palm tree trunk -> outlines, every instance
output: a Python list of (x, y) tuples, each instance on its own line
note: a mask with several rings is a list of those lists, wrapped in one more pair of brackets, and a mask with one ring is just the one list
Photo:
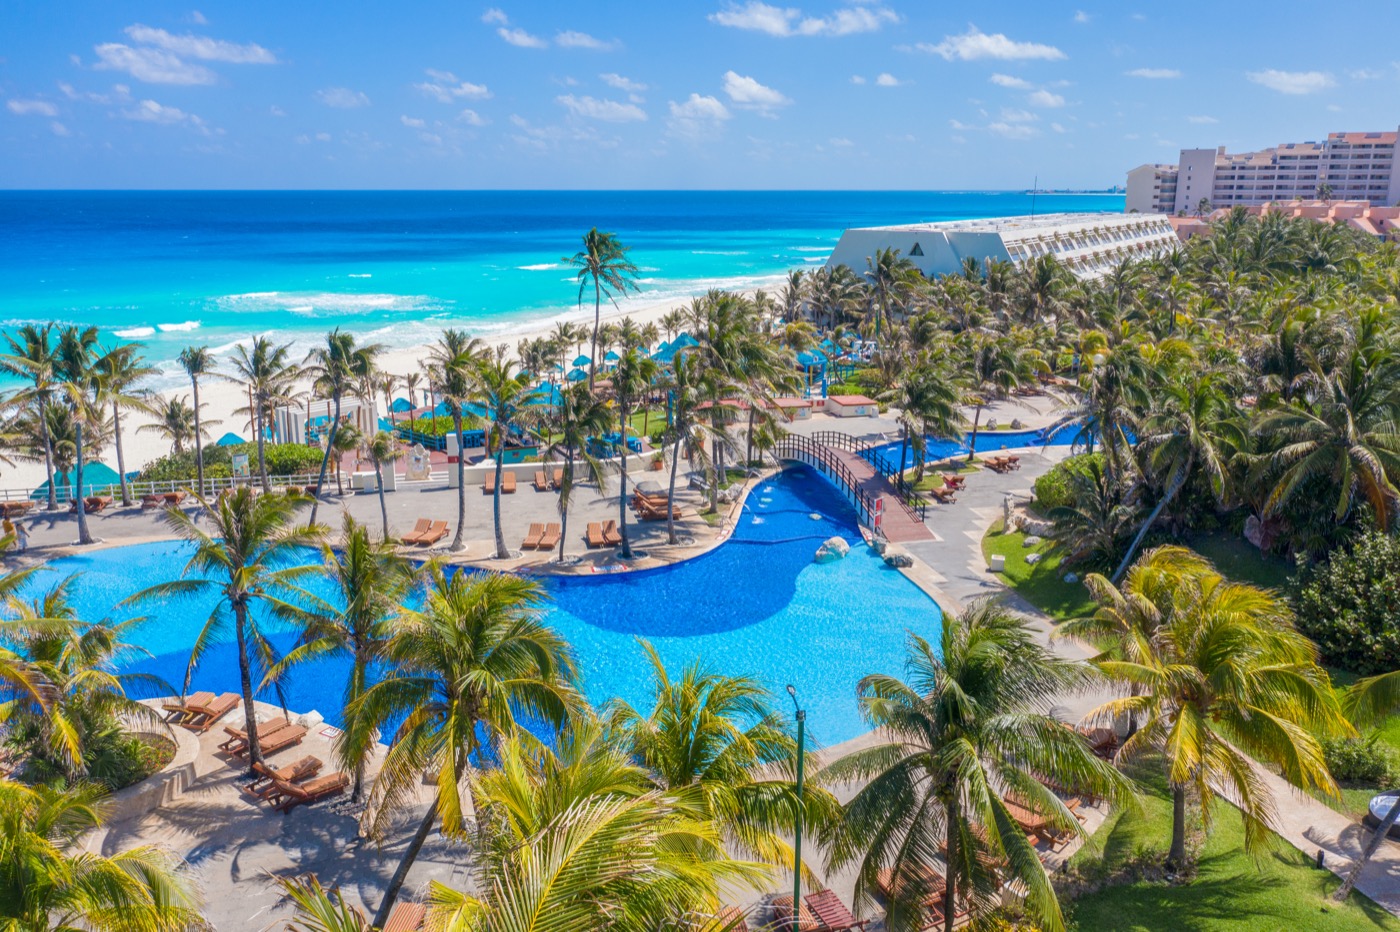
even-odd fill
[(465, 488), (465, 456), (463, 424), (460, 407), (453, 414), (458, 447), (457, 468), (458, 511), (457, 528), (450, 550), (455, 553), (466, 549), (464, 541), (466, 497)]
[(718, 511), (718, 495), (719, 473), (721, 466), (719, 458), (719, 441), (717, 437), (711, 440), (712, 449), (710, 470), (711, 474), (710, 489), (710, 513)]
[(1185, 483), (1186, 479), (1190, 472), (1190, 461), (1181, 472), (1178, 479), (1174, 481), (1150, 514), (1131, 543), (1121, 562), (1111, 578), (1112, 582), (1117, 583), (1130, 564), (1132, 558), (1148, 531), (1153, 525), (1167, 505), (1173, 500)]
[(674, 520), (674, 494), (683, 437), (681, 433), (677, 439), (673, 450), (668, 492), (667, 509), (667, 521), (668, 543), (674, 546), (677, 542)]
[(80, 545), (92, 545), (94, 541), (89, 531), (85, 507), (83, 479), (84, 465), (84, 451), (83, 428), (82, 421), (75, 418), (74, 432), (75, 438), (75, 483), (74, 504), (76, 511)]
[(52, 441), (45, 412), (46, 406), (41, 403), (39, 417), (44, 446), (46, 479), (48, 483), (47, 509), (51, 511), (57, 508)]
[(493, 518), (497, 552), (496, 557), (503, 560), (510, 558), (510, 552), (506, 545), (501, 520), (501, 484), (503, 473), (503, 461), (505, 445), (505, 432), (499, 429), (501, 425), (497, 424), (499, 436), (497, 443), (495, 470), (496, 481), (493, 489)]
[(619, 533), (621, 537), (620, 558), (625, 559), (632, 559), (632, 553), (627, 528), (627, 499), (626, 492), (628, 475), (627, 464), (629, 449), (627, 445), (627, 426), (629, 422), (630, 410), (625, 406), (620, 409), (622, 432), (622, 443), (619, 462)]
[(1400, 815), (1400, 797), (1394, 802), (1383, 819), (1344, 878), (1342, 883), (1333, 894), (1333, 899), (1338, 902), (1345, 902), (1359, 878), (1362, 871), (1389, 834), (1391, 827), (1395, 825)]
[(591, 394), (594, 386), (597, 359), (598, 341), (600, 325), (600, 304), (601, 296), (599, 282), (596, 273), (594, 277), (595, 287), (595, 323), (592, 331), (589, 370), (589, 389)]
[(202, 497), (205, 495), (204, 466), (202, 459), (202, 443), (198, 379), (192, 377), (194, 408), (195, 436), (197, 478), (198, 488), (198, 496)]
[[(338, 391), (333, 396), (334, 411), (331, 426), (326, 442), (326, 448), (320, 468), (316, 492), (307, 526), (315, 524), (320, 497), (325, 481), (329, 460), (334, 450), (335, 438), (339, 428), (341, 408), (341, 399)], [(339, 493), (343, 496), (343, 489), (340, 485), (340, 470), (337, 464), (337, 480)], [(266, 492), (266, 477), (264, 477), (264, 484)]]
[(1179, 870), (1185, 866), (1187, 858), (1185, 845), (1186, 823), (1186, 789), (1184, 785), (1173, 787), (1173, 815), (1171, 844), (1166, 863), (1169, 869)]
[(972, 462), (975, 456), (976, 450), (976, 443), (981, 411), (983, 406), (979, 403), (975, 408), (974, 422), (969, 441), (969, 452), (967, 458), (967, 462)]
[(751, 465), (753, 458), (753, 440), (755, 425), (755, 401), (750, 403), (748, 415), (746, 434), (746, 449), (745, 466)]
[(115, 401), (112, 406), (113, 410), (114, 444), (118, 468), (121, 499), (123, 507), (131, 504), (130, 494), (124, 465), (124, 461), (119, 408)]
[(374, 928), (382, 929), (405, 881), (409, 870), (419, 854), (436, 820), (436, 804), (434, 803), (427, 812), (405, 851), (395, 872), (390, 881), (372, 924)]
[(956, 821), (959, 817), (959, 808), (955, 798), (946, 805), (946, 845), (948, 869), (945, 874), (942, 908), (944, 917), (944, 932), (953, 932), (956, 912), (955, 908), (956, 900), (957, 872), (955, 866), (960, 862), (960, 853), (958, 849), (959, 837), (956, 827)]
[[(270, 484), (268, 478), (265, 455), (265, 432), (264, 413), (265, 405), (261, 394), (257, 400), (257, 405), (255, 413), (255, 428), (257, 432), (257, 448), (260, 478), (264, 492), (269, 491)], [(315, 499), (313, 499), (313, 510), (312, 521), (314, 522)], [(316, 492), (319, 496), (320, 490), (318, 485)]]
[(258, 775), (253, 766), (264, 762), (257, 732), (257, 724), (253, 690), (246, 643), (247, 605), (237, 604), (234, 606), (235, 620), (235, 630), (238, 653), (240, 684), (245, 714), (245, 725), (249, 754), (249, 775)]
[(571, 445), (566, 450), (566, 461), (564, 467), (564, 488), (559, 489), (560, 499), (561, 532), (560, 536), (558, 561), (563, 562), (565, 544), (567, 538), (568, 501), (563, 489), (568, 488), (571, 497), (573, 486), (573, 469), (574, 449)]
[[(355, 650), (347, 695), (346, 707), (351, 707), (353, 702), (364, 694), (368, 661), (366, 645), (360, 644)], [(363, 750), (355, 762), (351, 797), (351, 802), (358, 804), (363, 799), (364, 781), (367, 758), (372, 751)], [(345, 716), (347, 729), (358, 727), (351, 716)], [(346, 732), (342, 730), (341, 741), (346, 737)]]
[(378, 456), (371, 456), (374, 465), (376, 477), (376, 484), (383, 525), (383, 540), (389, 540), (389, 523), (387, 517), (387, 509), (383, 479), (382, 466)]

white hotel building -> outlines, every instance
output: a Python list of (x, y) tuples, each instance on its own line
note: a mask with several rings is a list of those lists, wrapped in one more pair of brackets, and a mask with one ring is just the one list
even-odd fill
[(1037, 257), (1050, 254), (1081, 279), (1097, 278), (1126, 260), (1155, 256), (1180, 244), (1166, 216), (1105, 213), (1068, 213), (846, 229), (826, 264), (829, 269), (844, 264), (859, 275), (867, 272), (867, 260), (880, 249), (893, 248), (912, 261), (925, 278), (958, 273), (969, 257), (982, 266), (990, 259), (1021, 265)]
[(1273, 202), (1316, 199), (1320, 184), (1330, 185), (1333, 200), (1366, 201), (1383, 207), (1400, 202), (1400, 172), (1396, 172), (1397, 132), (1331, 133), (1324, 142), (1288, 143), (1255, 152), (1229, 154), (1225, 149), (1182, 149), (1178, 165), (1145, 164), (1128, 172), (1125, 211), (1171, 214), (1194, 213), (1202, 199), (1208, 199), (1212, 208), (1257, 205)]

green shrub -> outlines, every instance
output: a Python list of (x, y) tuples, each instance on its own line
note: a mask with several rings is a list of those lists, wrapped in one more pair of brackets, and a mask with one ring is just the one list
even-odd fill
[[(302, 444), (282, 443), (280, 444), (266, 444), (264, 451), (268, 473), (272, 475), (292, 475), (315, 472), (319, 470), (324, 454), (320, 448)], [(233, 449), (239, 452), (248, 452), (250, 472), (257, 472), (257, 455), (256, 444), (247, 444)]]
[(1328, 768), (1334, 778), (1341, 783), (1367, 787), (1390, 787), (1400, 780), (1400, 754), (1388, 744), (1382, 741), (1379, 734), (1374, 732), (1366, 737), (1325, 737), (1320, 740)]
[(1317, 643), (1325, 661), (1361, 675), (1372, 675), (1400, 668), (1400, 561), (1400, 538), (1373, 531), (1360, 535), (1351, 547), (1334, 551), (1328, 561), (1303, 574), (1292, 595), (1299, 628)]
[(1068, 457), (1041, 476), (1034, 483), (1035, 504), (1043, 514), (1054, 509), (1071, 506), (1074, 501), (1072, 475), (1088, 476), (1091, 463), (1097, 463), (1101, 468), (1104, 462), (1103, 453), (1095, 452)]
[(665, 441), (666, 428), (662, 426), (653, 429), (649, 435), (649, 439), (652, 447), (660, 447)]
[[(192, 482), (197, 478), (196, 459), (193, 450), (178, 454), (169, 454), (148, 464), (138, 475), (138, 481), (166, 482)], [(227, 448), (211, 447), (204, 450), (205, 472), (206, 478), (218, 478), (231, 476), (230, 458)]]

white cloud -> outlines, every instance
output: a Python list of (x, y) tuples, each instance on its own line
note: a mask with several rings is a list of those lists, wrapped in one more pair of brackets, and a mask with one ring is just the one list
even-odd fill
[(207, 25), (208, 21), (204, 14), (198, 10), (192, 10), (187, 16), (188, 21), (196, 25)]
[(734, 104), (740, 108), (756, 110), (762, 113), (769, 113), (775, 108), (791, 104), (791, 100), (775, 89), (766, 86), (749, 76), (742, 76), (731, 70), (723, 75), (723, 90)]
[(478, 127), (486, 125), (487, 121), (474, 110), (468, 108), (462, 110), (458, 118), (469, 125)]
[(989, 79), (991, 83), (995, 84), (1002, 87), (1014, 89), (1029, 90), (1034, 86), (1031, 83), (1021, 78), (999, 73), (994, 73)]
[(1342, 112), (1342, 108), (1336, 104), (1328, 104), (1326, 108), (1329, 112)]
[(548, 43), (545, 39), (533, 35), (520, 28), (501, 27), (497, 31), (498, 35), (506, 42), (517, 47), (541, 49), (547, 47)]
[(1092, 18), (1090, 14), (1082, 10), (1077, 10), (1075, 13), (1073, 18), (1074, 22), (1081, 24), (1086, 24), (1090, 22)]
[(463, 81), (451, 72), (427, 69), (425, 73), (433, 80), (412, 85), (422, 93), (443, 103), (452, 103), (457, 99), (486, 99), (492, 96), (486, 85)]
[(1020, 140), (1032, 138), (1038, 135), (1038, 131), (1032, 126), (1022, 123), (993, 122), (986, 127), (988, 131), (1007, 139)]
[(54, 120), (50, 125), (51, 132), (56, 136), (63, 137), (67, 137), (71, 135), (70, 130), (62, 123)]
[(257, 44), (241, 44), (191, 34), (175, 35), (166, 30), (135, 24), (126, 28), (125, 33), (134, 41), (143, 45), (154, 46), (178, 55), (203, 60), (242, 64), (275, 64), (277, 59), (271, 51)]
[(1056, 133), (1062, 134), (1069, 132), (1060, 122), (1050, 122), (1050, 128)]
[(129, 102), (130, 98), (129, 86), (124, 84), (117, 84), (112, 86), (112, 93), (104, 94), (93, 92), (79, 92), (72, 85), (65, 82), (58, 82), (57, 85), (67, 98), (71, 100), (78, 100), (105, 105)]
[(1031, 105), (1048, 108), (1056, 108), (1064, 106), (1066, 100), (1063, 96), (1056, 94), (1044, 89), (1039, 89), (1028, 95), (1027, 100)]
[(1145, 67), (1131, 70), (1124, 73), (1128, 76), (1146, 79), (1173, 79), (1180, 78), (1182, 74), (1181, 70), (1166, 68), (1149, 68)]
[(498, 8), (489, 8), (482, 14), (481, 21), (484, 23), (500, 25), (506, 25), (509, 21), (507, 16), (504, 11)]
[(1347, 74), (1351, 79), (1360, 81), (1375, 80), (1385, 77), (1386, 72), (1376, 69), (1362, 69), (1349, 70)]
[(1336, 81), (1330, 73), (1317, 71), (1291, 72), (1273, 69), (1247, 73), (1246, 77), (1252, 82), (1284, 94), (1297, 95), (1305, 95), (1336, 86)]
[(181, 123), (188, 121), (196, 125), (202, 125), (200, 118), (174, 107), (162, 105), (153, 100), (146, 99), (140, 101), (135, 108), (121, 111), (121, 115), (126, 119), (141, 122), (148, 122), (166, 125)]
[(36, 115), (48, 117), (53, 117), (57, 115), (57, 109), (53, 104), (46, 101), (36, 100), (10, 99), (7, 103), (7, 108), (16, 115)]
[(277, 117), (284, 117), (288, 114), (280, 106), (273, 105), (270, 108), (270, 115)]
[(1194, 115), (1187, 117), (1187, 121), (1194, 124), (1216, 124), (1220, 121), (1214, 117), (1206, 115)]
[(316, 91), (314, 96), (322, 103), (330, 107), (338, 109), (353, 109), (370, 105), (370, 99), (362, 92), (358, 92), (345, 87), (331, 87)]
[(713, 96), (704, 96), (693, 92), (684, 103), (669, 101), (669, 112), (668, 129), (672, 134), (688, 137), (697, 137), (714, 130), (723, 122), (730, 119), (731, 115), (723, 103)]
[(857, 85), (863, 85), (867, 83), (867, 79), (861, 75), (853, 75), (851, 78), (851, 83)]
[(315, 136), (316, 141), (323, 142), (327, 142), (331, 141), (331, 134), (326, 132), (318, 132)]
[(577, 116), (609, 122), (638, 122), (647, 120), (647, 114), (639, 107), (633, 104), (605, 99), (598, 99), (587, 95), (580, 97), (569, 94), (556, 97), (555, 101)]
[(755, 0), (751, 0), (742, 6), (731, 4), (725, 9), (710, 15), (710, 20), (722, 26), (761, 32), (777, 37), (806, 36), (838, 36), (877, 31), (885, 24), (898, 22), (898, 15), (887, 8), (859, 3), (837, 10), (826, 16), (805, 16), (798, 8), (781, 8)]
[(828, 140), (828, 144), (837, 148), (843, 148), (852, 147), (854, 144), (852, 140), (844, 137), (833, 137)]
[(579, 48), (598, 51), (609, 51), (617, 48), (621, 45), (617, 40), (605, 41), (585, 33), (571, 30), (566, 30), (556, 33), (554, 40), (555, 44), (564, 48)]
[(186, 62), (170, 52), (154, 48), (134, 48), (121, 43), (103, 43), (94, 47), (99, 60), (93, 67), (102, 70), (117, 70), (127, 72), (137, 79), (149, 83), (185, 85), (205, 85), (214, 83), (217, 77), (213, 72), (202, 66)]
[(897, 78), (891, 74), (887, 73), (882, 73), (877, 76), (875, 83), (879, 86), (886, 87), (893, 87), (900, 86), (902, 82)]
[(616, 73), (603, 73), (598, 76), (608, 86), (634, 94), (646, 91), (649, 85), (635, 81)]
[(968, 61), (989, 58), (999, 60), (1063, 60), (1067, 56), (1056, 47), (1039, 43), (1010, 40), (1005, 34), (987, 34), (970, 25), (968, 32), (955, 36), (947, 36), (939, 44), (920, 43), (915, 46), (918, 50), (939, 55), (949, 61), (957, 60)]
[(1011, 108), (1003, 108), (1001, 112), (1001, 121), (1008, 123), (1022, 123), (1033, 122), (1039, 119), (1037, 115), (1027, 110)]
[(420, 118), (413, 118), (406, 115), (401, 115), (400, 121), (405, 126), (413, 128), (422, 128), (426, 125), (424, 120)]

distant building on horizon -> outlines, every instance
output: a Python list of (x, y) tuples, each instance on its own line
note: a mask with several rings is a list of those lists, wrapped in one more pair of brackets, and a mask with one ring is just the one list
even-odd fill
[(1091, 213), (1064, 213), (846, 229), (825, 265), (829, 268), (844, 264), (860, 275), (867, 270), (867, 260), (880, 249), (895, 248), (927, 277), (961, 273), (965, 259), (974, 259), (981, 268), (991, 259), (1021, 265), (1040, 256), (1051, 255), (1081, 279), (1097, 278), (1128, 259), (1153, 257), (1179, 244), (1166, 216), (1099, 212)]
[[(1343, 225), (1379, 239), (1400, 240), (1400, 206), (1377, 206), (1365, 201), (1337, 201), (1301, 200), (1297, 201), (1282, 201), (1244, 207), (1248, 214), (1259, 217), (1271, 214)], [(1222, 207), (1202, 216), (1170, 217), (1170, 222), (1183, 242), (1195, 236), (1209, 234), (1213, 221), (1223, 219), (1235, 209)]]
[(1330, 188), (1332, 200), (1367, 201), (1382, 206), (1400, 203), (1400, 172), (1396, 172), (1397, 132), (1334, 132), (1323, 142), (1286, 143), (1259, 151), (1230, 154), (1223, 146), (1213, 149), (1182, 149), (1177, 165), (1147, 163), (1127, 173), (1125, 212), (1194, 214), (1203, 199), (1213, 208), (1258, 205), (1278, 201), (1315, 200), (1323, 184)]

